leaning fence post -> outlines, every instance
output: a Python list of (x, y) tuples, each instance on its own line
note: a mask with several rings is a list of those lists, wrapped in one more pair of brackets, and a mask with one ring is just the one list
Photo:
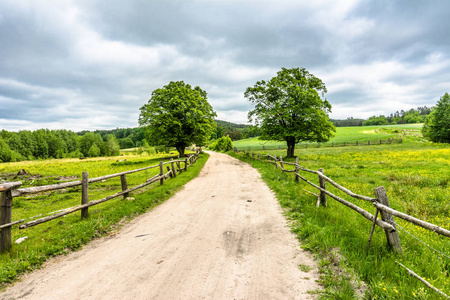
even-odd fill
[(176, 177), (177, 175), (177, 171), (176, 171), (174, 163), (173, 158), (171, 158), (171, 165), (173, 176)]
[(280, 165), (282, 170), (284, 170), (284, 165), (283, 160), (281, 154), (280, 157)]
[[(320, 192), (318, 201), (317, 206), (322, 205), (322, 206), (327, 207), (327, 196), (325, 192), (321, 191)], [(319, 185), (322, 189), (326, 189), (326, 182), (320, 175), (319, 177)], [(323, 174), (324, 174), (324, 170), (321, 168), (317, 170), (319, 172)]]
[[(400, 254), (402, 253), (402, 249), (399, 236), (397, 230), (390, 232), (389, 230), (385, 230), (386, 237), (389, 245), (395, 253)], [(378, 202), (388, 207), (390, 207), (388, 198), (384, 187), (382, 186), (374, 189), (375, 196)], [(395, 221), (394, 220), (393, 215), (382, 210), (380, 210), (382, 220), (392, 225), (396, 229)]]
[(161, 186), (164, 182), (164, 172), (163, 165), (163, 161), (160, 161), (160, 165), (159, 163), (160, 169), (160, 184)]
[(300, 182), (300, 180), (299, 175), (297, 175), (299, 172), (299, 158), (297, 157), (296, 156), (295, 172), (295, 180), (296, 182)]
[[(82, 172), (82, 195), (81, 204), (87, 204), (89, 200), (88, 197), (88, 190), (89, 186), (88, 177), (88, 172)], [(88, 207), (81, 209), (81, 218), (83, 219), (88, 217)]]

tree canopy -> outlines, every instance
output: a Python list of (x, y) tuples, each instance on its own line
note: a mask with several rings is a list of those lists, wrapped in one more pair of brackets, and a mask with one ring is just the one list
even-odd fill
[(422, 131), (423, 135), (429, 139), (434, 142), (443, 143), (450, 143), (450, 96), (447, 92), (443, 97), (441, 97), (433, 111), (429, 114), (425, 121)]
[(177, 151), (183, 156), (186, 147), (192, 144), (199, 146), (205, 145), (210, 137), (212, 131), (216, 125), (214, 118), (216, 114), (207, 100), (207, 93), (198, 86), (193, 88), (182, 81), (172, 82), (162, 88), (154, 90), (148, 103), (140, 107), (139, 125), (145, 128), (147, 140), (154, 145), (164, 145), (168, 147), (176, 147)]
[(330, 121), (328, 115), (331, 111), (331, 104), (323, 97), (327, 91), (325, 84), (318, 78), (311, 74), (304, 68), (295, 68), (289, 69), (283, 68), (269, 81), (259, 81), (252, 87), (248, 87), (245, 93), (245, 97), (254, 104), (254, 109), (249, 112), (248, 117), (250, 122), (255, 122), (261, 129), (261, 139), (272, 140), (286, 141), (288, 146), (287, 157), (294, 157), (295, 144), (301, 141), (308, 141), (323, 142), (327, 141), (334, 135), (335, 129), (334, 125)]

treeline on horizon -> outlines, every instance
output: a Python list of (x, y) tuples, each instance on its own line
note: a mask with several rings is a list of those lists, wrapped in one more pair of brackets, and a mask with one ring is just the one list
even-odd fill
[(409, 124), (419, 123), (423, 123), (428, 115), (430, 114), (433, 109), (426, 106), (415, 108), (413, 108), (407, 111), (401, 110), (400, 112), (398, 111), (387, 116), (381, 115), (377, 116), (373, 116), (368, 119), (348, 118), (343, 120), (331, 119), (329, 120), (337, 127), (361, 126), (382, 125)]
[[(108, 156), (120, 155), (120, 149), (139, 148), (145, 148), (149, 147), (143, 128), (137, 127), (135, 128), (118, 128), (110, 130), (100, 130), (75, 132), (63, 129), (57, 130), (41, 129), (33, 131), (25, 130), (14, 132), (3, 130), (0, 131), (0, 162), (13, 162), (27, 160), (57, 158), (74, 158)], [(256, 136), (258, 135), (257, 129), (247, 125), (228, 122), (218, 120), (216, 128), (212, 134), (210, 139), (214, 139), (229, 135), (234, 140)]]
[[(11, 162), (36, 159), (110, 156), (119, 155), (121, 150), (136, 147), (148, 147), (143, 128), (137, 127), (135, 128), (119, 128), (108, 130), (82, 131), (77, 133), (66, 129), (55, 130), (41, 129), (33, 131), (23, 130), (18, 132), (0, 131), (0, 162)], [(425, 106), (405, 111), (401, 110), (386, 116), (373, 116), (368, 119), (349, 118), (344, 120), (331, 119), (334, 125), (338, 127), (379, 125), (423, 123), (425, 119), (433, 109)], [(229, 136), (232, 141), (259, 136), (260, 132), (257, 127), (245, 124), (236, 124), (231, 122), (216, 120), (217, 126), (211, 134), (211, 140)]]

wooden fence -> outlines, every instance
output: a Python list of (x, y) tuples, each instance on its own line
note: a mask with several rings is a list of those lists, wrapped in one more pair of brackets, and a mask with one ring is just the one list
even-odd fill
[[(181, 160), (160, 161), (160, 164), (147, 167), (99, 177), (95, 178), (88, 178), (88, 172), (82, 172), (82, 180), (67, 182), (59, 184), (25, 188), (20, 188), (23, 182), (9, 182), (0, 184), (0, 228), (1, 232), (0, 241), (0, 253), (8, 250), (11, 246), (11, 227), (18, 224), (25, 223), (19, 226), (20, 229), (28, 228), (63, 216), (81, 210), (81, 219), (88, 217), (88, 208), (120, 196), (125, 198), (129, 196), (130, 192), (140, 189), (154, 182), (160, 181), (161, 186), (166, 179), (177, 176), (177, 174), (185, 170), (198, 159), (198, 154), (193, 154)], [(64, 209), (53, 215), (30, 221), (23, 219), (12, 222), (12, 214), (13, 198), (29, 194), (33, 194), (57, 190), (70, 187), (81, 186), (82, 187), (81, 196), (81, 205)], [(122, 191), (98, 200), (89, 201), (88, 196), (89, 183), (101, 181), (121, 176), (121, 185)], [(154, 176), (143, 183), (129, 189), (125, 175), (159, 167), (159, 174)], [(164, 165), (171, 165), (166, 167), (167, 173), (164, 169)]]
[[(291, 172), (295, 174), (295, 182), (302, 180), (319, 190), (317, 206), (327, 206), (327, 196), (357, 212), (365, 218), (372, 222), (372, 227), (369, 235), (368, 246), (369, 248), (375, 225), (381, 227), (385, 232), (388, 244), (395, 253), (402, 254), (402, 249), (400, 239), (394, 221), (395, 216), (428, 230), (435, 232), (446, 237), (450, 237), (450, 231), (433, 224), (424, 221), (390, 208), (388, 197), (383, 186), (374, 189), (374, 197), (370, 197), (356, 194), (344, 187), (340, 185), (325, 175), (322, 168), (316, 171), (307, 169), (300, 166), (298, 157), (295, 163), (284, 162), (281, 156), (278, 158), (269, 154), (265, 155), (257, 154), (251, 152), (234, 149), (236, 153), (243, 152), (250, 157), (261, 160), (266, 159), (270, 162), (275, 164), (275, 168), (279, 168), (284, 172)], [(374, 215), (346, 200), (330, 192), (326, 187), (327, 182), (339, 190), (356, 199), (367, 201), (372, 203), (375, 209)], [(318, 185), (301, 176), (300, 172), (306, 172), (318, 175)], [(285, 165), (291, 166), (295, 169), (286, 170)], [(379, 213), (382, 219), (377, 218)]]
[[(311, 148), (332, 147), (360, 146), (370, 145), (389, 144), (402, 143), (402, 139), (389, 139), (385, 140), (379, 139), (380, 140), (364, 141), (342, 142), (313, 143), (303, 143), (295, 144), (296, 148)], [(234, 147), (238, 150), (246, 150), (250, 151), (255, 150), (253, 151), (260, 150), (276, 150), (287, 149), (287, 145), (276, 145), (264, 144), (263, 145), (241, 146)]]

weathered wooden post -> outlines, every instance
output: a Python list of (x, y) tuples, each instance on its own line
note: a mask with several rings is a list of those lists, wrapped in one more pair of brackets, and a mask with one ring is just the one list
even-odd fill
[[(120, 176), (121, 178), (121, 185), (122, 191), (124, 191), (128, 189), (127, 183), (126, 174), (124, 174)], [(124, 194), (123, 193), (123, 198), (125, 198), (129, 197), (130, 194), (128, 192)]]
[[(317, 206), (322, 205), (322, 206), (327, 207), (327, 194), (322, 191), (320, 191), (319, 197), (318, 201)], [(320, 175), (319, 177), (319, 185), (322, 189), (326, 189), (326, 181)], [(319, 172), (323, 174), (324, 174), (324, 170), (321, 168), (317, 170)]]
[(280, 165), (282, 170), (284, 170), (284, 165), (283, 160), (281, 154), (280, 157)]
[(257, 159), (260, 160), (260, 154), (258, 152), (257, 157)]
[[(385, 230), (386, 237), (389, 245), (395, 253), (400, 254), (402, 253), (402, 249), (400, 239), (397, 230), (393, 231)], [(382, 186), (374, 189), (375, 196), (378, 202), (388, 207), (390, 207), (388, 198), (384, 187)], [(386, 212), (381, 209), (380, 208), (380, 212), (382, 220), (392, 225), (396, 230), (395, 222), (392, 214)]]
[(296, 182), (300, 182), (300, 179), (298, 175), (297, 175), (299, 172), (299, 159), (300, 158), (296, 157), (295, 173), (295, 180)]
[(356, 141), (356, 146), (358, 146), (358, 141)]
[(344, 147), (348, 146), (347, 145), (346, 141), (345, 143), (344, 141)]
[(173, 176), (176, 177), (177, 175), (177, 171), (176, 171), (174, 163), (173, 158), (171, 158), (171, 165)]
[[(86, 204), (89, 202), (88, 195), (89, 182), (88, 181), (88, 172), (82, 172), (82, 194), (81, 205)], [(86, 207), (81, 210), (81, 218), (83, 219), (88, 217), (88, 208)]]
[(185, 158), (185, 166), (184, 170), (187, 171), (188, 164), (188, 160), (189, 159)]
[(368, 142), (368, 145), (370, 145), (370, 139)]
[(160, 165), (159, 163), (160, 169), (160, 184), (161, 186), (164, 182), (164, 176), (163, 178), (164, 174), (163, 161), (160, 161)]
[[(7, 183), (0, 185), (0, 226), (3, 225), (10, 224), (12, 220), (12, 211), (13, 199), (11, 190), (15, 189), (21, 186), (22, 182), (13, 182)], [(1, 233), (0, 238), (0, 253), (8, 250), (11, 246), (11, 224), (10, 226), (6, 226), (0, 229)]]

